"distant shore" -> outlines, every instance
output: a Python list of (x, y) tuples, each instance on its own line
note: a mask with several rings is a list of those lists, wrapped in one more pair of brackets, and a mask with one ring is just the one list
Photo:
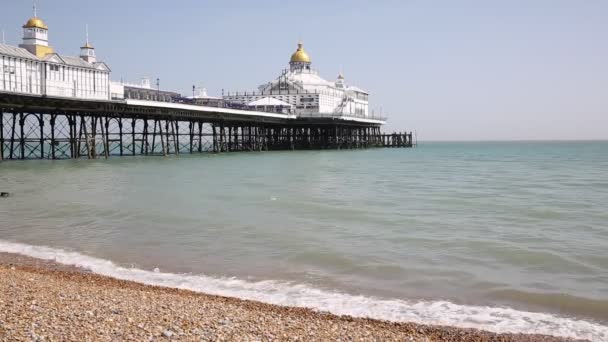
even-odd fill
[(231, 340), (248, 341), (297, 340), (301, 341), (320, 340), (415, 341), (573, 341), (569, 339), (540, 335), (508, 334), (496, 334), (480, 330), (379, 321), (317, 312), (308, 309), (285, 307), (244, 300), (214, 296), (183, 290), (151, 286), (101, 276), (82, 269), (14, 254), (0, 253), (0, 341), (33, 340), (37, 339), (71, 341), (96, 340)]

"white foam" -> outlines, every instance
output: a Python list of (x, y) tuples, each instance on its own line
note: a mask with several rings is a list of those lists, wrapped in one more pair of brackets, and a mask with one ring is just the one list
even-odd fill
[(481, 329), (499, 333), (533, 333), (599, 341), (608, 341), (608, 327), (592, 322), (556, 316), (551, 314), (520, 311), (509, 308), (458, 305), (447, 301), (411, 301), (396, 299), (391, 300), (333, 292), (317, 289), (307, 285), (276, 281), (250, 282), (234, 278), (217, 278), (201, 275), (172, 274), (119, 266), (110, 261), (81, 254), (48, 247), (34, 246), (0, 240), (0, 252), (8, 252), (85, 268), (95, 273), (120, 279), (134, 281), (146, 284), (185, 289), (204, 293), (259, 301), (278, 305), (306, 307), (321, 311), (327, 311), (335, 314), (374, 318), (399, 322), (409, 322)]

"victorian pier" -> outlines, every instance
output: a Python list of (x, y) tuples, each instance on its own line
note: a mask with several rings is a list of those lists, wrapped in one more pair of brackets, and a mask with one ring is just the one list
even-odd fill
[(23, 24), (22, 42), (17, 46), (0, 43), (0, 160), (90, 158), (135, 155), (167, 155), (185, 153), (319, 149), (347, 149), (377, 147), (413, 147), (412, 133), (382, 134), (380, 127), (386, 123), (386, 117), (375, 113), (369, 106), (369, 92), (350, 83), (341, 71), (334, 81), (323, 78), (312, 66), (311, 58), (301, 41), (289, 60), (289, 68), (282, 71), (275, 79), (260, 85), (253, 91), (222, 93), (221, 97), (209, 96), (205, 88), (193, 86), (191, 97), (160, 89), (160, 79), (156, 79), (155, 89), (148, 77), (137, 84), (111, 80), (111, 69), (107, 63), (99, 59), (87, 32), (78, 57), (65, 55), (55, 50), (49, 40), (49, 27), (33, 7), (33, 16)]
[(165, 155), (187, 153), (321, 149), (346, 149), (380, 147), (413, 147), (412, 133), (381, 133), (381, 120), (344, 117), (338, 115), (305, 117), (288, 114), (150, 101), (134, 100), (113, 101), (51, 97), (0, 92), (0, 160), (36, 159), (105, 158), (112, 156)]

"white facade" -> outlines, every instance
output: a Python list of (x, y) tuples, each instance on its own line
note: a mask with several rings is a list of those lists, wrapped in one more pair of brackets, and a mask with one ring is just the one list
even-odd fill
[(44, 64), (34, 56), (27, 51), (21, 48), (0, 44), (0, 91), (10, 92), (25, 93), (39, 95), (44, 94), (44, 87), (43, 76)]
[(143, 77), (139, 83), (132, 83), (120, 81), (110, 81), (110, 95), (111, 99), (116, 100), (121, 100), (125, 99), (125, 87), (129, 88), (133, 88), (149, 90), (153, 90), (150, 79), (147, 77)]
[(298, 49), (292, 56), (289, 70), (284, 70), (280, 76), (272, 81), (259, 86), (257, 91), (224, 95), (224, 100), (244, 105), (263, 98), (271, 97), (294, 106), (294, 114), (303, 115), (327, 114), (358, 117), (369, 117), (368, 93), (362, 89), (347, 85), (341, 73), (335, 81), (329, 81), (322, 78), (317, 71), (312, 69), (310, 59), (300, 43)]
[(104, 63), (89, 63), (77, 57), (68, 57), (55, 54), (45, 56), (44, 67), (46, 86), (46, 95), (55, 96), (105, 100), (110, 99), (110, 91), (109, 70)]
[(35, 27), (24, 27), (23, 45), (28, 46), (37, 45), (44, 46), (48, 46), (48, 29)]
[(94, 49), (88, 42), (81, 50), (81, 57), (65, 56), (55, 53), (48, 43), (48, 29), (41, 19), (33, 17), (24, 26), (23, 43), (18, 47), (0, 44), (0, 91), (22, 93), (28, 94), (105, 100), (110, 99), (110, 70), (105, 63), (96, 61)]

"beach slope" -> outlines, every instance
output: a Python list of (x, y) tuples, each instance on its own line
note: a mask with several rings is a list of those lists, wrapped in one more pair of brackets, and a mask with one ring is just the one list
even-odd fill
[(256, 341), (289, 340), (309, 341), (320, 340), (411, 341), (569, 341), (562, 338), (537, 335), (496, 334), (477, 330), (387, 322), (321, 313), (306, 309), (284, 307), (243, 300), (208, 295), (182, 290), (150, 286), (101, 276), (76, 268), (16, 255), (0, 253), (0, 341), (11, 341), (50, 340), (55, 341), (178, 340), (221, 340)]

